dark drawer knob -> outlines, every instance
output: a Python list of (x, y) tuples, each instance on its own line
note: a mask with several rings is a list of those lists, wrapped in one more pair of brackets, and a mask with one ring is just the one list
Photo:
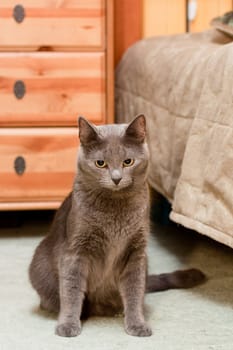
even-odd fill
[(14, 87), (14, 94), (17, 99), (22, 99), (24, 96), (26, 92), (26, 88), (24, 82), (20, 80), (19, 80), (15, 82)]
[(15, 6), (13, 10), (13, 17), (17, 23), (22, 23), (25, 17), (25, 11), (23, 6), (19, 4)]
[(24, 172), (26, 168), (26, 164), (25, 160), (22, 156), (18, 156), (15, 160), (14, 162), (14, 166), (15, 170), (18, 175), (22, 175)]

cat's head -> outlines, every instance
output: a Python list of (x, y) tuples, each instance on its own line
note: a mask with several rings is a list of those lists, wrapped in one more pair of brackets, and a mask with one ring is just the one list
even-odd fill
[(139, 115), (129, 124), (119, 124), (96, 126), (92, 124), (82, 117), (79, 118), (79, 134), (81, 146), (80, 147), (78, 161), (78, 171), (81, 175), (83, 181), (89, 186), (94, 189), (105, 189), (113, 191), (120, 191), (124, 189), (129, 189), (144, 183), (146, 177), (149, 157), (147, 145), (145, 141), (146, 131), (146, 120), (144, 115)]

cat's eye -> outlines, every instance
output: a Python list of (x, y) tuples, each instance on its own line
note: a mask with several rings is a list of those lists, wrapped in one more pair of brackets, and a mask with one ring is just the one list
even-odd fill
[(129, 158), (130, 159), (126, 159), (123, 163), (123, 166), (126, 167), (132, 166), (134, 164), (134, 160)]
[(107, 166), (106, 162), (103, 160), (97, 160), (95, 163), (96, 166), (100, 168), (103, 168)]

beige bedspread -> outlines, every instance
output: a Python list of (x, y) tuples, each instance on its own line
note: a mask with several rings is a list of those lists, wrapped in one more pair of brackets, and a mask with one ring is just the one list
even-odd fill
[(116, 71), (116, 118), (118, 122), (129, 122), (136, 114), (143, 113), (147, 116), (148, 132), (148, 140), (151, 156), (149, 175), (149, 183), (172, 203), (171, 219), (187, 227), (195, 230), (229, 246), (233, 247), (233, 44), (230, 38), (219, 33), (215, 29), (199, 34), (186, 34), (173, 36), (152, 38), (138, 42), (126, 52)]

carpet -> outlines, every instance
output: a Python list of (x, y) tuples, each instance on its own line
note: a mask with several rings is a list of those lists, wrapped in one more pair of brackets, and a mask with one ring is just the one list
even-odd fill
[(195, 267), (202, 269), (208, 276), (208, 282), (201, 286), (187, 290), (174, 290), (146, 295), (146, 317), (153, 330), (153, 336), (146, 338), (138, 338), (127, 335), (123, 330), (123, 318), (91, 318), (84, 322), (81, 335), (74, 338), (63, 338), (55, 335), (54, 330), (56, 323), (56, 317), (38, 309), (39, 298), (28, 281), (28, 267), (35, 248), (44, 235), (48, 228), (49, 220), (43, 217), (43, 213), (38, 217), (26, 218), (20, 227), (0, 228), (0, 350), (25, 350), (30, 349), (37, 350), (60, 350), (64, 349), (101, 350), (133, 349), (158, 350), (205, 350), (209, 349), (220, 350), (233, 350), (233, 251), (226, 247), (198, 234), (173, 225), (163, 226), (156, 224), (152, 225), (152, 232), (148, 247), (149, 261), (149, 269), (150, 273), (167, 272), (178, 268)]

